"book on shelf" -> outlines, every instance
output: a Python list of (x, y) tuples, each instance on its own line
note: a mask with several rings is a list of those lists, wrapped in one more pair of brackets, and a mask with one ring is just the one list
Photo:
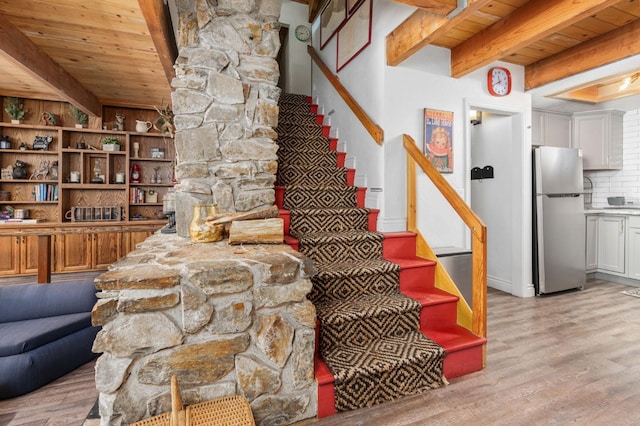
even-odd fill
[(39, 219), (35, 218), (31, 219), (24, 219), (10, 218), (12, 219), (8, 219), (0, 220), (0, 224), (14, 224), (18, 223), (27, 224), (32, 224), (41, 223), (46, 221), (46, 219)]

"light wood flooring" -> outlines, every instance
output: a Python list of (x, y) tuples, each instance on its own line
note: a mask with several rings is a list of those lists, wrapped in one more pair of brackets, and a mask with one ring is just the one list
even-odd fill
[[(588, 282), (584, 291), (575, 291), (543, 297), (520, 299), (495, 290), (489, 290), (487, 367), (482, 371), (451, 381), (449, 386), (372, 408), (343, 413), (325, 419), (300, 422), (298, 426), (361, 425), (547, 425), (625, 425), (640, 424), (640, 299), (620, 294), (627, 286), (600, 281)], [(94, 403), (97, 395), (93, 380), (93, 362), (55, 382), (28, 395), (0, 402), (0, 425), (81, 425)]]

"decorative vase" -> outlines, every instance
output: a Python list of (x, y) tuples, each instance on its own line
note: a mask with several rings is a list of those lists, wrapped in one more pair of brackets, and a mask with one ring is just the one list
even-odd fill
[(11, 124), (21, 124), (21, 120), (17, 119), (11, 119)]
[(222, 241), (224, 225), (212, 225), (207, 224), (206, 219), (209, 216), (216, 214), (216, 207), (212, 204), (196, 204), (193, 208), (193, 214), (189, 229), (190, 241), (199, 243), (208, 242)]

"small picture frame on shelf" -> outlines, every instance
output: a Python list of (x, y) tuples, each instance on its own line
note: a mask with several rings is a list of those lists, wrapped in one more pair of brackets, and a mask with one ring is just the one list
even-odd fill
[(151, 158), (164, 159), (165, 157), (165, 152), (164, 148), (151, 148)]
[(8, 167), (6, 168), (2, 168), (1, 171), (1, 176), (0, 178), (3, 180), (12, 180), (13, 178), (13, 172), (12, 167)]

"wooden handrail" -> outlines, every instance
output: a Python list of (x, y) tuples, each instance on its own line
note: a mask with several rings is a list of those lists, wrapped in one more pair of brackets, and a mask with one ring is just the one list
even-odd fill
[(307, 50), (312, 59), (332, 85), (337, 92), (343, 99), (366, 129), (371, 135), (378, 145), (382, 145), (384, 138), (384, 130), (372, 120), (342, 84), (337, 76), (333, 74), (322, 60), (313, 47), (309, 45), (307, 46)]
[(486, 243), (487, 235), (486, 226), (457, 193), (454, 189), (419, 149), (413, 139), (405, 134), (403, 138), (403, 144), (408, 154), (407, 210), (407, 226), (410, 231), (417, 232), (416, 215), (416, 184), (415, 167), (416, 163), (430, 179), (471, 231), (472, 237), (472, 303), (473, 309), (471, 314), (472, 332), (481, 337), (486, 337), (486, 330), (487, 314), (486, 310), (487, 300), (487, 283), (486, 264), (487, 252)]

